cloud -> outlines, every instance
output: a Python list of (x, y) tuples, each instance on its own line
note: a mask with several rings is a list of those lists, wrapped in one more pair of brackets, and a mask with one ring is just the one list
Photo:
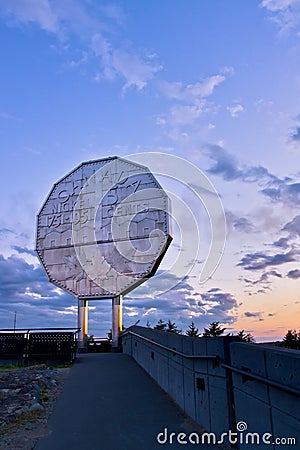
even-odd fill
[(225, 216), (226, 214), (226, 221), (228, 233), (232, 231), (243, 232), (250, 233), (254, 231), (255, 229), (254, 225), (251, 220), (245, 217), (238, 217), (237, 215), (230, 211), (226, 211)]
[(299, 143), (300, 141), (300, 127), (297, 127), (295, 131), (292, 134), (290, 138), (291, 141), (297, 143)]
[(33, 295), (42, 299), (51, 298), (59, 298), (61, 294), (58, 294), (57, 288), (49, 283), (41, 267), (40, 266), (36, 267), (32, 264), (27, 263), (24, 259), (16, 255), (5, 258), (0, 254), (0, 298), (11, 300), (19, 300), (20, 298), (24, 299), (28, 295)]
[(59, 28), (59, 21), (57, 16), (54, 11), (50, 1), (46, 0), (11, 0), (1, 5), (0, 10), (4, 14), (11, 17), (12, 16), (17, 22), (22, 23), (34, 22), (38, 24), (43, 30), (53, 33), (57, 32)]
[(278, 25), (281, 33), (285, 32), (296, 27), (299, 21), (300, 17), (300, 7), (299, 0), (263, 0), (260, 5), (260, 6), (268, 11), (270, 15), (270, 19)]
[(281, 178), (268, 171), (268, 169), (263, 166), (241, 166), (236, 157), (231, 154), (221, 146), (213, 144), (209, 144), (205, 146), (206, 154), (213, 162), (212, 166), (206, 170), (211, 174), (220, 176), (226, 181), (240, 180), (246, 183), (256, 183), (263, 188), (259, 191), (274, 202), (279, 202), (293, 206), (300, 204), (300, 182), (295, 182), (289, 177)]
[[(41, 267), (28, 264), (21, 256), (15, 255), (5, 258), (0, 254), (0, 316), (1, 326), (9, 328), (13, 326), (14, 313), (17, 312), (17, 327), (77, 327), (77, 299), (71, 296), (50, 283)], [(215, 319), (226, 323), (233, 323), (236, 319), (237, 301), (233, 295), (227, 292), (222, 292), (220, 288), (213, 288), (203, 293), (196, 292), (187, 277), (174, 288), (160, 297), (155, 297), (155, 290), (145, 287), (143, 298), (134, 298), (134, 291), (124, 298), (123, 313), (125, 326), (129, 326), (136, 317), (141, 318), (141, 324), (145, 325), (148, 319), (154, 326), (159, 319), (175, 321), (179, 327), (186, 329), (193, 319), (198, 327), (206, 326)], [(97, 335), (104, 335), (111, 327), (111, 303), (107, 301), (89, 302), (89, 320), (90, 332)], [(163, 278), (157, 282), (163, 283)], [(166, 277), (171, 276), (166, 272)]]
[(20, 254), (28, 254), (32, 256), (36, 256), (36, 254), (34, 250), (31, 250), (25, 247), (21, 247), (16, 245), (13, 245), (12, 248), (18, 252)]
[(297, 260), (299, 257), (299, 251), (293, 249), (285, 253), (278, 253), (274, 255), (269, 255), (265, 253), (261, 252), (249, 253), (244, 256), (237, 265), (238, 266), (242, 267), (246, 270), (261, 270), (265, 269), (269, 267), (281, 265), (290, 262), (298, 261)]
[(300, 236), (300, 215), (298, 215), (296, 216), (282, 228), (282, 231), (285, 231), (290, 233), (290, 235), (295, 236)]
[(59, 326), (61, 327), (76, 326), (76, 317), (63, 318), (60, 313), (72, 305), (76, 304), (76, 300), (70, 295), (59, 289), (48, 281), (44, 272), (40, 266), (36, 267), (32, 264), (28, 264), (22, 257), (15, 255), (5, 258), (0, 254), (0, 321), (2, 327), (12, 327), (14, 313), (17, 312), (17, 327), (36, 327)]
[(264, 321), (264, 319), (262, 317), (262, 313), (260, 312), (248, 312), (248, 311), (244, 313), (244, 316), (248, 318), (254, 318), (258, 320), (259, 321)]
[[(200, 293), (195, 290), (191, 284), (188, 276), (185, 280), (176, 285), (173, 289), (158, 297), (156, 297), (151, 288), (147, 293), (144, 289), (145, 294), (142, 298), (134, 299), (134, 290), (130, 296), (126, 296), (127, 310), (130, 314), (149, 320), (153, 326), (159, 319), (176, 321), (179, 327), (184, 327), (193, 320), (199, 326), (207, 326), (212, 320), (218, 320), (227, 323), (231, 323), (236, 320), (236, 314), (235, 310), (238, 306), (238, 302), (232, 294), (224, 292), (219, 288), (212, 288), (206, 292)], [(167, 277), (173, 275), (166, 273)], [(159, 280), (160, 285), (163, 279)], [(143, 289), (142, 285), (139, 289)]]
[(170, 99), (174, 100), (175, 99), (194, 103), (197, 99), (199, 100), (207, 97), (213, 94), (216, 87), (220, 84), (225, 81), (226, 77), (222, 74), (218, 74), (206, 78), (193, 84), (185, 84), (181, 82), (171, 82), (161, 81), (160, 85), (160, 89), (163, 94)]
[(296, 279), (300, 278), (300, 270), (298, 269), (293, 269), (295, 270), (291, 270), (287, 273), (287, 277), (291, 279)]
[(278, 179), (276, 184), (272, 188), (272, 185), (261, 190), (261, 193), (270, 198), (274, 202), (280, 202), (285, 204), (294, 205), (299, 205), (300, 201), (300, 183), (298, 182), (293, 183), (289, 183), (290, 179), (285, 180), (280, 180)]
[(209, 293), (213, 293), (221, 291), (221, 289), (219, 288), (212, 288), (207, 291)]
[(214, 104), (208, 102), (207, 98), (211, 96), (217, 87), (226, 80), (226, 75), (230, 76), (234, 73), (224, 69), (221, 73), (207, 77), (194, 83), (174, 82), (168, 82), (161, 79), (157, 84), (158, 88), (165, 97), (174, 103), (169, 109), (167, 113), (156, 118), (157, 124), (161, 126), (170, 126), (174, 128), (170, 131), (169, 136), (174, 140), (181, 140), (185, 137), (176, 129), (185, 126), (190, 126), (205, 114), (215, 110)]
[(251, 221), (244, 217), (240, 217), (242, 218), (235, 219), (233, 223), (233, 226), (235, 230), (240, 232), (244, 232), (248, 233), (253, 231), (254, 229), (253, 225)]
[(4, 227), (0, 229), (0, 237), (1, 235), (4, 236), (11, 234), (14, 235), (16, 234), (15, 231), (12, 230)]
[(221, 146), (212, 144), (205, 145), (206, 155), (215, 163), (206, 171), (212, 174), (222, 176), (223, 180), (230, 181), (239, 179), (245, 182), (250, 183), (258, 182), (259, 184), (269, 182), (280, 182), (279, 178), (272, 174), (263, 166), (249, 166), (241, 167), (236, 157), (231, 154)]
[(213, 292), (211, 291), (206, 293), (202, 293), (201, 296), (202, 299), (205, 304), (211, 305), (210, 314), (214, 314), (218, 316), (222, 321), (226, 317), (228, 312), (238, 307), (238, 303), (235, 297), (230, 293), (218, 292)]
[(214, 164), (207, 170), (210, 174), (222, 176), (223, 180), (230, 181), (242, 178), (243, 174), (242, 170), (238, 166), (238, 162), (236, 157), (230, 154), (223, 148), (217, 145), (211, 145), (206, 146), (208, 156), (214, 161)]
[(147, 61), (143, 60), (138, 56), (132, 53), (127, 52), (123, 50), (115, 50), (113, 53), (112, 64), (113, 68), (125, 78), (126, 82), (122, 90), (125, 91), (132, 86), (137, 88), (138, 90), (142, 90), (154, 76), (154, 74), (162, 69), (162, 65), (154, 65)]
[(271, 245), (277, 247), (281, 248), (286, 249), (290, 247), (289, 240), (291, 238), (287, 238), (281, 237), (283, 238), (280, 238)]
[(116, 5), (97, 5), (91, 13), (86, 2), (81, 2), (77, 0), (71, 0), (60, 2), (44, 0), (12, 0), (4, 5), (0, 6), (0, 14), (13, 19), (15, 25), (26, 23), (34, 23), (42, 29), (54, 35), (64, 44), (64, 52), (74, 52), (74, 47), (69, 44), (73, 35), (79, 38), (84, 46), (81, 58), (76, 61), (73, 57), (67, 66), (74, 68), (93, 61), (99, 66), (99, 61), (102, 66), (101, 72), (98, 71), (94, 77), (97, 82), (104, 79), (113, 80), (120, 78), (125, 80), (123, 87), (123, 94), (131, 87), (141, 90), (152, 80), (155, 74), (162, 69), (161, 65), (155, 63), (153, 55), (148, 54), (144, 55), (134, 49), (130, 49), (130, 42), (124, 40), (122, 45), (114, 45), (113, 41), (115, 37), (115, 28), (123, 27), (125, 20), (122, 10)]
[(192, 123), (200, 117), (203, 111), (202, 107), (201, 106), (191, 105), (174, 105), (174, 106), (170, 108), (169, 115), (169, 123), (173, 124), (174, 125), (183, 125)]
[(104, 5), (100, 5), (100, 7), (106, 17), (110, 18), (113, 22), (117, 23), (120, 26), (124, 26), (126, 19), (125, 15), (123, 11), (118, 5), (114, 4), (102, 4)]
[[(245, 283), (246, 283), (253, 286), (259, 284), (266, 284), (270, 283), (269, 277), (270, 279), (271, 275), (273, 277), (282, 278), (282, 275), (274, 270), (271, 270), (271, 271), (263, 273), (258, 280), (251, 280), (247, 278), (245, 278), (243, 279)], [(264, 287), (267, 288), (267, 286)]]
[(235, 118), (239, 116), (243, 111), (244, 113), (244, 107), (240, 104), (236, 104), (236, 105), (229, 107), (227, 107), (227, 110), (230, 112), (231, 116), (231, 117)]

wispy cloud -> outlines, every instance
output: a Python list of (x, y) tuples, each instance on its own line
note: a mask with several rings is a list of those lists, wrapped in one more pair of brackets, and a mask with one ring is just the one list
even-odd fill
[(261, 190), (264, 195), (269, 198), (274, 202), (281, 202), (287, 205), (299, 205), (300, 201), (300, 182), (288, 182), (292, 180), (282, 180), (278, 179), (277, 182), (269, 183), (269, 186)]
[(53, 1), (52, 3), (48, 0), (12, 0), (1, 5), (0, 10), (4, 14), (12, 18), (18, 23), (37, 23), (39, 27), (46, 31), (54, 33), (58, 32), (59, 28), (59, 20), (56, 14), (53, 9)]
[(172, 99), (181, 100), (187, 102), (195, 103), (197, 101), (212, 95), (214, 91), (217, 86), (225, 81), (226, 77), (222, 74), (218, 74), (206, 78), (193, 84), (185, 84), (182, 82), (170, 82), (162, 81), (160, 84), (160, 90), (167, 98)]
[(282, 237), (280, 238), (271, 244), (272, 246), (277, 247), (284, 249), (286, 249), (290, 247), (290, 238)]
[[(111, 42), (110, 42), (100, 34), (93, 35), (92, 46), (95, 55), (101, 58), (103, 68), (102, 77), (113, 80), (119, 76), (125, 79), (125, 84), (123, 87), (123, 93), (130, 87), (135, 87), (139, 90), (142, 90), (154, 76), (156, 72), (162, 70), (162, 66), (154, 63), (153, 59), (145, 56), (143, 58), (132, 51), (114, 47)], [(101, 80), (101, 76), (97, 76), (97, 81)]]
[(255, 227), (253, 223), (249, 218), (245, 217), (240, 217), (235, 214), (231, 211), (226, 211), (225, 216), (226, 214), (226, 221), (228, 232), (235, 231), (242, 233), (251, 233), (255, 231)]
[(292, 133), (290, 137), (290, 141), (293, 143), (299, 144), (300, 142), (300, 127), (298, 126)]
[(270, 255), (266, 253), (262, 252), (247, 253), (240, 261), (237, 265), (244, 268), (246, 270), (261, 270), (265, 269), (269, 267), (276, 266), (291, 262), (297, 261), (299, 257), (299, 253), (296, 249), (292, 249), (285, 253), (278, 253), (274, 255)]
[(241, 104), (237, 104), (235, 105), (226, 107), (229, 112), (231, 116), (231, 117), (235, 118), (239, 116), (240, 114), (244, 112), (244, 108)]
[[(282, 231), (286, 231), (286, 232), (290, 233), (291, 236), (300, 236), (300, 215), (298, 215), (296, 216), (282, 228)], [(300, 193), (300, 190), (299, 191)]]
[(235, 219), (233, 223), (233, 225), (234, 229), (240, 232), (245, 232), (247, 233), (252, 232), (254, 231), (254, 227), (252, 222), (248, 219), (244, 217), (240, 217), (242, 218)]
[[(199, 326), (207, 326), (212, 320), (218, 320), (227, 323), (233, 323), (236, 319), (236, 310), (238, 303), (233, 294), (227, 292), (223, 292), (220, 288), (213, 288), (204, 292), (197, 292), (192, 285), (188, 277), (169, 291), (158, 297), (155, 296), (155, 287), (153, 290), (153, 286), (149, 289), (146, 285), (139, 287), (144, 293), (143, 300), (134, 298), (134, 292), (129, 296), (126, 297), (126, 304), (131, 314), (135, 314), (150, 321), (152, 325), (157, 322), (160, 318), (166, 320), (170, 319), (179, 323), (190, 323), (191, 319)], [(162, 279), (157, 281), (160, 284), (166, 282)], [(166, 277), (175, 277), (171, 274), (166, 274)], [(155, 286), (155, 277), (153, 280)]]
[(232, 76), (234, 71), (229, 68), (221, 70), (219, 74), (212, 75), (193, 83), (175, 82), (171, 82), (160, 80), (158, 83), (158, 88), (163, 95), (172, 103), (167, 113), (160, 115), (157, 119), (157, 125), (171, 127), (169, 135), (173, 140), (181, 140), (182, 134), (179, 129), (182, 127), (191, 126), (196, 123), (204, 116), (208, 113), (214, 112), (216, 108), (214, 104), (208, 102), (208, 98), (213, 95), (217, 87), (225, 81), (227, 76)]
[(212, 166), (207, 170), (208, 173), (221, 176), (225, 181), (230, 181), (238, 179), (243, 177), (243, 171), (239, 167), (237, 158), (218, 145), (210, 144), (206, 146), (206, 152), (210, 159), (214, 162)]
[(246, 284), (254, 286), (258, 284), (269, 284), (270, 282), (270, 277), (273, 277), (282, 278), (282, 275), (278, 272), (274, 270), (270, 270), (272, 271), (262, 273), (259, 279), (255, 280), (251, 280), (247, 278), (244, 278), (243, 280)]
[(215, 163), (207, 170), (208, 173), (221, 176), (224, 180), (229, 181), (239, 179), (242, 181), (249, 183), (259, 183), (259, 184), (282, 181), (278, 177), (272, 174), (263, 166), (253, 166), (241, 165), (236, 157), (228, 152), (226, 149), (219, 145), (213, 144), (207, 144), (205, 148), (207, 156)]
[(0, 229), (0, 236), (6, 236), (12, 234), (10, 235), (14, 235), (16, 234), (15, 231), (12, 230), (4, 227)]
[[(13, 0), (0, 7), (0, 13), (8, 18), (14, 25), (25, 24), (33, 24), (54, 35), (63, 43), (66, 52), (70, 51), (68, 42), (71, 36), (75, 35), (85, 47), (81, 57), (77, 59), (72, 58), (68, 65), (71, 69), (88, 63), (92, 58), (99, 67), (92, 77), (97, 81), (105, 79), (114, 80), (119, 78), (124, 80), (123, 93), (132, 87), (142, 90), (162, 67), (155, 62), (155, 58), (147, 52), (140, 52), (133, 48), (128, 40), (118, 45), (113, 43), (116, 29), (124, 28), (125, 17), (121, 9), (116, 5), (99, 5), (93, 8), (93, 15), (88, 9), (86, 3), (75, 0), (69, 0), (62, 2), (46, 0)], [(107, 19), (111, 19), (109, 25)]]
[(22, 247), (17, 245), (13, 245), (12, 247), (14, 250), (18, 252), (18, 254), (28, 254), (32, 256), (36, 256), (36, 252), (35, 254), (34, 250), (29, 249), (25, 247)]
[(244, 314), (245, 317), (247, 318), (251, 318), (255, 319), (259, 321), (263, 321), (264, 319), (262, 317), (262, 313), (260, 312), (252, 312), (246, 311)]
[(300, 182), (294, 180), (290, 177), (281, 178), (276, 175), (271, 173), (265, 166), (255, 166), (241, 165), (236, 157), (228, 152), (226, 149), (218, 145), (213, 144), (209, 144), (205, 146), (207, 156), (213, 161), (213, 165), (206, 171), (211, 174), (220, 176), (226, 181), (240, 180), (246, 183), (256, 183), (262, 188), (259, 192), (270, 199), (275, 202), (281, 202), (287, 205), (295, 206), (300, 204)]
[(300, 19), (300, 4), (299, 0), (263, 0), (260, 5), (260, 6), (268, 11), (270, 19), (277, 24), (280, 29), (280, 32), (283, 33), (295, 28), (298, 24)]

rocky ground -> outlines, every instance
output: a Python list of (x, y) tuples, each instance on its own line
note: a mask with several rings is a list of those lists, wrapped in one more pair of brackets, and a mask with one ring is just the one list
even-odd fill
[(56, 400), (61, 390), (70, 369), (66, 367), (61, 368), (57, 367), (53, 368), (45, 365), (37, 365), (24, 368), (4, 369), (0, 369), (0, 446), (1, 450), (32, 450), (38, 438), (48, 433), (47, 424), (47, 420), (53, 409)]

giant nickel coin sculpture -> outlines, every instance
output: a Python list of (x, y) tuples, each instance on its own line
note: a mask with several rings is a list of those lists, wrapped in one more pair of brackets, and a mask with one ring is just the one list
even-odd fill
[(81, 329), (79, 337), (79, 348), (84, 350), (86, 346), (88, 300), (112, 299), (112, 318), (113, 348), (118, 349), (120, 332), (122, 325), (122, 297), (154, 274), (158, 267), (171, 241), (170, 228), (170, 207), (168, 197), (148, 168), (118, 157), (112, 157), (83, 163), (54, 184), (37, 217), (37, 227), (36, 250), (40, 261), (46, 272), (50, 282), (70, 293), (78, 298), (78, 325)]

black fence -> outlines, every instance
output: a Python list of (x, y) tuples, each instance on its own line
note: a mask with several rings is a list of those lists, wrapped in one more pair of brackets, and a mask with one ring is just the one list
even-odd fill
[(6, 363), (11, 362), (25, 363), (58, 362), (73, 362), (76, 357), (77, 343), (76, 336), (80, 329), (60, 328), (36, 328), (34, 329), (6, 329), (0, 330), (0, 359)]
[(24, 333), (11, 333), (7, 332), (3, 333), (0, 332), (0, 359), (23, 359), (24, 355), (27, 345), (27, 341)]

